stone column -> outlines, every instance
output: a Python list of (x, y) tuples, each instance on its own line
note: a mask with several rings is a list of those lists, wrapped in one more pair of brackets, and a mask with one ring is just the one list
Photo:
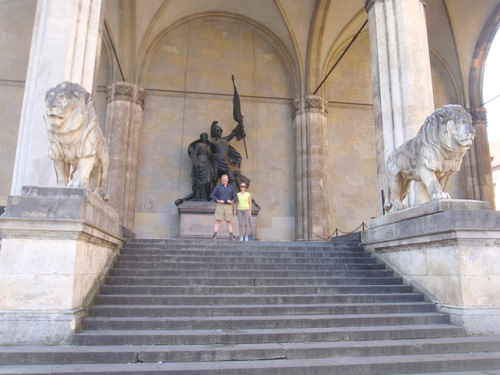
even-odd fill
[(91, 92), (93, 82), (98, 43), (102, 0), (38, 0), (25, 88), (11, 192), (12, 195), (19, 195), (23, 185), (56, 186), (56, 180), (52, 161), (48, 158), (48, 141), (43, 116), (46, 90), (65, 80), (78, 83)]
[(130, 231), (134, 229), (138, 153), (140, 132), (143, 120), (143, 114), (145, 103), (145, 90), (131, 83), (125, 82), (117, 82), (107, 87), (107, 109), (105, 133), (110, 149), (110, 165), (107, 191), (111, 194), (109, 204), (118, 211), (122, 225), (126, 230), (125, 235), (131, 235)]
[(327, 124), (327, 100), (319, 96), (311, 95), (295, 99), (292, 104), (293, 112), (296, 150), (295, 163), (296, 177), (295, 202), (296, 212), (295, 216), (296, 238), (300, 240), (320, 240), (318, 236), (327, 238), (329, 229), (329, 205), (324, 184), (326, 183), (325, 168), (327, 144), (326, 130)]
[(385, 189), (385, 162), (389, 154), (405, 141), (414, 136), (426, 118), (434, 109), (433, 93), (424, 4), (424, 0), (365, 0), (365, 6), (368, 13), (374, 104), (374, 109), (379, 182), (380, 189)]
[(472, 183), (472, 195), (473, 199), (485, 201), (489, 203), (491, 208), (495, 210), (495, 200), (491, 164), (490, 153), (487, 135), (487, 111), (483, 106), (469, 109), (476, 132), (473, 146), (471, 148), (469, 158), (469, 171)]

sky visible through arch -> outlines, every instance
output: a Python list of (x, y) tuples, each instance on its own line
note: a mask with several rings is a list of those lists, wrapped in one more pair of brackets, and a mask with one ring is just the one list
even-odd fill
[[(483, 98), (487, 112), (488, 128), (488, 138), (490, 143), (490, 147), (496, 144), (500, 145), (500, 34), (497, 32), (487, 57), (484, 76), (483, 89)], [(500, 163), (500, 153), (495, 156), (494, 164)]]

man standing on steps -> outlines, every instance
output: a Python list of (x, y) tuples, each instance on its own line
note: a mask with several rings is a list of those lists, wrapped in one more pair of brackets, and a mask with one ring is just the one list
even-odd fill
[(217, 240), (217, 233), (219, 229), (220, 223), (223, 219), (226, 221), (229, 233), (229, 239), (234, 240), (232, 223), (233, 213), (232, 205), (237, 199), (237, 193), (232, 184), (228, 184), (229, 178), (225, 173), (221, 178), (222, 184), (216, 186), (211, 195), (212, 200), (217, 202), (215, 213), (215, 220), (213, 240)]

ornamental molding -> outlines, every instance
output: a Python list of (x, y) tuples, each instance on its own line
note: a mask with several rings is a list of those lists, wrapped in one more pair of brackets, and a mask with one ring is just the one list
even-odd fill
[(298, 115), (305, 113), (319, 113), (326, 117), (327, 117), (328, 113), (328, 101), (320, 96), (308, 96), (295, 99), (292, 102), (292, 115), (294, 119)]
[(106, 96), (107, 103), (118, 100), (122, 100), (134, 102), (140, 105), (143, 110), (145, 106), (146, 93), (145, 89), (131, 83), (125, 82), (117, 82), (112, 84), (107, 87), (107, 98)]

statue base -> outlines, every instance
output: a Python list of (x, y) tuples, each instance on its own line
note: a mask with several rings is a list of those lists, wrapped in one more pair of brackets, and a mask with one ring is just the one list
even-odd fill
[(408, 283), (421, 290), (445, 312), (450, 314), (453, 323), (463, 325), (468, 334), (493, 335), (500, 335), (500, 296), (498, 292), (500, 288), (500, 211), (490, 210), (488, 202), (464, 200), (438, 200), (373, 219), (369, 223), (369, 229), (362, 233), (361, 241), (365, 248), (381, 259)]
[(6, 210), (0, 219), (0, 230), (3, 234), (0, 256), (0, 338), (0, 345), (43, 345), (66, 344), (71, 342), (73, 334), (79, 330), (87, 309), (123, 243), (118, 214), (98, 196), (86, 189), (80, 188), (24, 186), (20, 196), (10, 196)]
[[(177, 206), (180, 218), (180, 238), (209, 238), (213, 237), (215, 220), (214, 216), (216, 206), (216, 202), (198, 201), (186, 201)], [(259, 210), (253, 209), (251, 220), (252, 231), (255, 240), (258, 236), (257, 225), (257, 221)], [(218, 233), (218, 238), (229, 238), (229, 234), (226, 223), (222, 220)], [(232, 225), (233, 223), (233, 233), (236, 237), (240, 236), (237, 216), (233, 216)]]

